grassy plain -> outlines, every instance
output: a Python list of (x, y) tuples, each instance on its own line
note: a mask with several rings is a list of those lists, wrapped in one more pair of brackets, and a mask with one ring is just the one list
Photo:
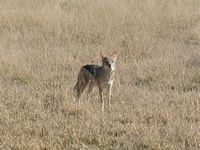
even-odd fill
[[(0, 3), (0, 135), (0, 149), (93, 149), (105, 150), (118, 149), (140, 150), (181, 149), (200, 149), (200, 8), (200, 1), (195, 0), (87, 0), (3, 0)], [(109, 111), (102, 112), (97, 90), (92, 94), (91, 101), (87, 101), (84, 94), (80, 105), (74, 102), (72, 89), (76, 82), (77, 75), (81, 66), (89, 63), (101, 64), (101, 59), (99, 53), (102, 49), (109, 54), (116, 50), (119, 54), (114, 84), (112, 105)]]

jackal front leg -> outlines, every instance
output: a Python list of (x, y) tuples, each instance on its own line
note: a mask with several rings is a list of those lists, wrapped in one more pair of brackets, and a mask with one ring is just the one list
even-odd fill
[(106, 94), (108, 95), (106, 97), (108, 105), (109, 106), (111, 102), (111, 92), (112, 84), (108, 84)]
[(104, 111), (104, 103), (103, 94), (103, 90), (99, 85), (99, 92), (100, 98), (102, 105), (102, 111)]

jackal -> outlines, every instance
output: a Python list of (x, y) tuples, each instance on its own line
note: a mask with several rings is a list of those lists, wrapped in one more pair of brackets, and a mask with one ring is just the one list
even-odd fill
[(79, 102), (79, 99), (82, 93), (88, 85), (88, 92), (87, 96), (89, 99), (90, 94), (92, 91), (93, 87), (98, 86), (99, 90), (100, 99), (102, 103), (102, 110), (104, 110), (104, 106), (103, 93), (104, 89), (106, 89), (106, 97), (108, 105), (109, 106), (110, 105), (111, 97), (111, 90), (113, 82), (115, 70), (115, 65), (117, 57), (117, 52), (114, 52), (109, 59), (101, 50), (100, 54), (102, 59), (102, 66), (94, 65), (88, 65), (82, 66), (78, 75), (78, 80), (75, 86), (74, 87), (74, 91)]

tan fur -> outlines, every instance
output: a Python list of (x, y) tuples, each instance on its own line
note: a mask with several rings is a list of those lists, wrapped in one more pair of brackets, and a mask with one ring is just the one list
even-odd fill
[(74, 90), (76, 94), (78, 101), (85, 88), (88, 86), (88, 99), (92, 91), (93, 87), (97, 86), (99, 89), (100, 101), (101, 99), (102, 105), (102, 110), (104, 110), (104, 103), (103, 94), (104, 88), (106, 91), (106, 97), (108, 105), (110, 105), (111, 97), (111, 90), (114, 78), (115, 68), (115, 64), (117, 57), (117, 52), (114, 52), (109, 59), (101, 50), (100, 54), (102, 58), (102, 66), (92, 65), (90, 65), (82, 66), (78, 75), (78, 80), (75, 86), (74, 85)]

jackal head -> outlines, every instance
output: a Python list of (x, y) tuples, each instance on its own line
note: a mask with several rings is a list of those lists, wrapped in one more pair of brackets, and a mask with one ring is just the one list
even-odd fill
[(104, 69), (112, 71), (115, 70), (115, 65), (117, 57), (117, 52), (115, 52), (109, 57), (106, 56), (102, 50), (100, 53), (100, 54), (102, 58), (102, 65), (104, 68)]

